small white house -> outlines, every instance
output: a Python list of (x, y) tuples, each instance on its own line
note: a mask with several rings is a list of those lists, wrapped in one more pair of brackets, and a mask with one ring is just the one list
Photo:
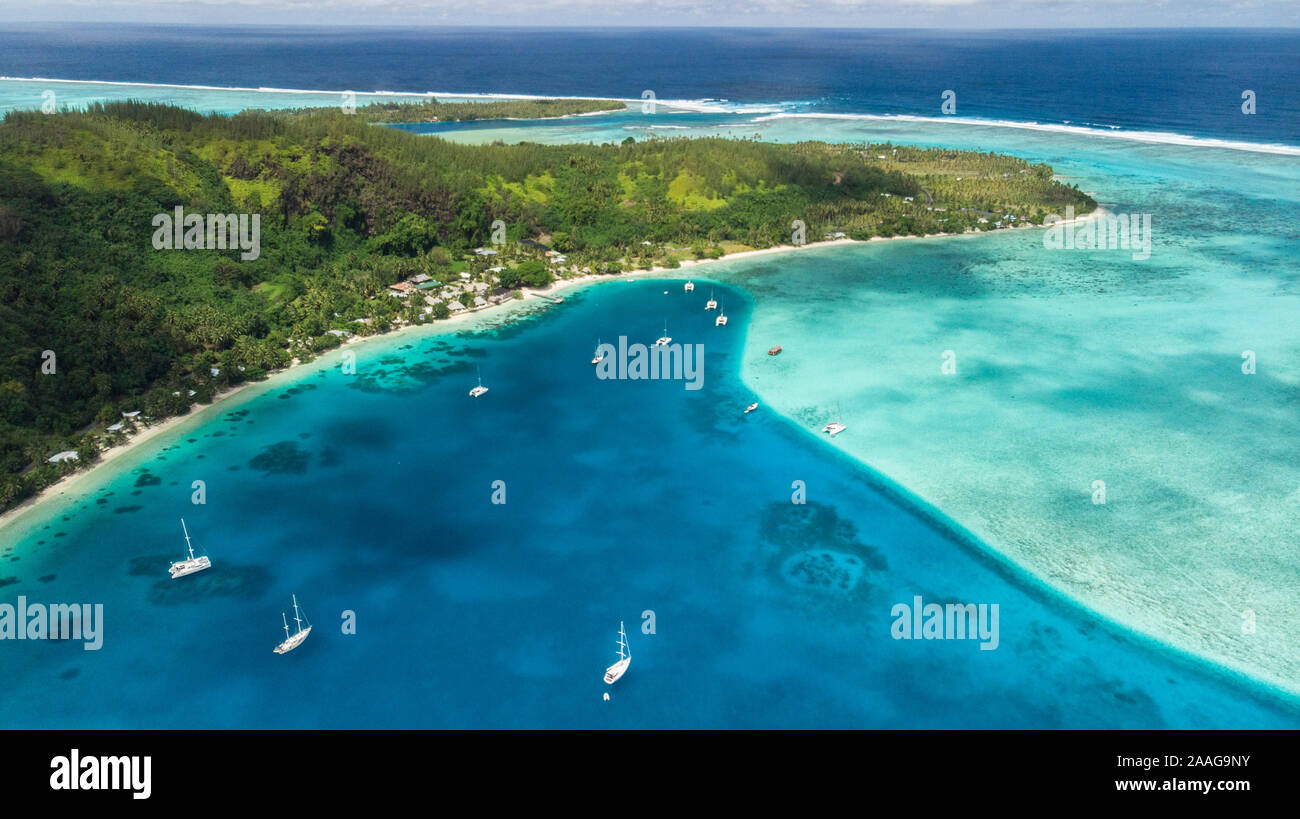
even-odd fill
[(71, 461), (76, 461), (80, 459), (77, 452), (73, 450), (66, 450), (58, 453), (48, 459), (49, 463), (54, 464)]

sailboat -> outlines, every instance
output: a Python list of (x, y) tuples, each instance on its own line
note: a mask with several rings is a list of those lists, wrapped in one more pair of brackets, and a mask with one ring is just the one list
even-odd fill
[(725, 314), (725, 302), (724, 300), (721, 310), (715, 320), (715, 326), (725, 326), (728, 320)]
[(666, 322), (665, 321), (664, 330), (664, 335), (655, 341), (655, 346), (667, 347), (672, 341), (671, 337), (667, 336)]
[(716, 309), (718, 305), (717, 301), (713, 298), (713, 292), (711, 289), (710, 298), (706, 303), (705, 309), (708, 310)]
[(189, 535), (183, 519), (181, 519), (182, 525), (188, 549), (189, 559), (173, 562), (170, 566), (169, 570), (172, 580), (177, 578), (210, 568), (211, 564), (209, 557), (205, 555), (195, 557)]
[(594, 365), (600, 364), (604, 357), (604, 354), (600, 352), (600, 341), (598, 337), (598, 340), (595, 352), (591, 362)]
[(282, 615), (286, 639), (273, 649), (274, 653), (283, 654), (292, 650), (306, 640), (312, 628), (310, 621), (304, 630), (302, 623), (306, 620), (301, 616), (295, 593), (292, 598), (295, 612), (295, 620), (298, 626), (297, 632), (290, 635), (284, 611)]
[(478, 397), (485, 393), (489, 390), (481, 384), (481, 371), (478, 377), (478, 386), (477, 386), (469, 391), (469, 395), (472, 397)]
[(695, 286), (694, 285), (693, 281), (688, 280), (684, 286), (684, 292), (693, 292)]
[(840, 416), (838, 404), (837, 403), (836, 417), (836, 421), (828, 423), (823, 429), (822, 431), (829, 434), (832, 437), (840, 432), (844, 431), (847, 427), (839, 421)]
[(612, 684), (621, 678), (629, 666), (631, 657), (622, 620), (620, 621), (619, 640), (619, 659), (605, 670), (604, 680), (606, 684)]

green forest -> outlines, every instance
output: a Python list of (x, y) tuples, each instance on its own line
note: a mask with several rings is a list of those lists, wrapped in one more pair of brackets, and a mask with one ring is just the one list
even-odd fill
[[(482, 305), (475, 293), (507, 299), (513, 290), (581, 272), (612, 273), (791, 242), (791, 222), (803, 221), (809, 242), (842, 232), (852, 238), (1000, 229), (1040, 221), (1072, 204), (1080, 214), (1097, 206), (1086, 194), (1053, 180), (1051, 168), (991, 154), (885, 145), (775, 144), (746, 139), (660, 139), (600, 145), (463, 145), (370, 123), (376, 118), (327, 109), (209, 116), (158, 104), (123, 102), (52, 114), (11, 111), (0, 125), (0, 509), (14, 505), (71, 470), (86, 466), (137, 423), (184, 413), (226, 388), (334, 347), (348, 334), (372, 334)], [(258, 214), (261, 252), (245, 260), (238, 249), (155, 249), (155, 218), (181, 207), (190, 214)], [(76, 450), (78, 460), (50, 464), (52, 454)]]

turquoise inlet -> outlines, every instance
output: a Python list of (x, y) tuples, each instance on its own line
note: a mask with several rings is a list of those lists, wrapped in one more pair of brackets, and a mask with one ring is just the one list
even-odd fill
[[(552, 305), (442, 335), (423, 329), (357, 345), (286, 373), (123, 456), (101, 482), (17, 520), (4, 551), (5, 598), (103, 604), (103, 646), (94, 652), (73, 641), (8, 642), (4, 647), (9, 694), (0, 705), (0, 723), (14, 727), (1193, 727), (1295, 727), (1300, 718), (1289, 698), (1161, 647), (1090, 615), (904, 502), (894, 487), (815, 436), (805, 418), (787, 419), (767, 407), (744, 414), (755, 395), (738, 377), (743, 365), (756, 383), (781, 371), (791, 359), (746, 360), (746, 333), (754, 334), (754, 304), (743, 290), (720, 285), (731, 323), (718, 328), (701, 292), (685, 293), (679, 279), (596, 284)], [(596, 338), (651, 344), (666, 324), (675, 343), (705, 345), (703, 386), (689, 391), (683, 380), (600, 380), (590, 362)], [(998, 605), (998, 648), (984, 651), (976, 640), (899, 640), (891, 636), (894, 606), (924, 601)], [(272, 654), (294, 593), (315, 627), (309, 640), (289, 655)], [(618, 621), (626, 621), (634, 661), (606, 703), (601, 675), (614, 658)], [(185, 554), (180, 518), (213, 568), (173, 582), (166, 565)], [(204, 481), (206, 504), (192, 504), (195, 480)], [(356, 353), (356, 374), (345, 373), (343, 352)], [(842, 440), (860, 433), (856, 409)], [(472, 399), (479, 372), (490, 392)]]

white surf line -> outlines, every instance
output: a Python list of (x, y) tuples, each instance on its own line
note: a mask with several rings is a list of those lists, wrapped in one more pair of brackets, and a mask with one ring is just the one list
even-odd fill
[(990, 120), (967, 117), (939, 117), (899, 114), (877, 114), (810, 112), (782, 112), (756, 118), (753, 122), (763, 122), (782, 119), (831, 119), (887, 122), (940, 123), (971, 126), (998, 127), (1126, 140), (1154, 144), (1175, 145), (1189, 147), (1205, 147), (1293, 156), (1300, 156), (1300, 146), (1278, 143), (1257, 143), (1208, 137), (1199, 137), (1169, 132), (1137, 130), (1126, 130), (1116, 127), (1097, 127), (1005, 120)]
[(371, 91), (285, 88), (266, 86), (252, 87), (95, 80), (0, 76), (0, 82), (58, 83), (84, 85), (100, 85), (117, 87), (165, 88), (191, 90), (278, 94), (312, 94), (334, 96), (350, 92), (359, 96), (461, 99), (466, 100), (568, 100), (597, 101), (612, 100), (630, 105), (651, 102), (658, 106), (700, 113), (759, 114), (780, 113), (786, 109), (781, 105), (766, 103), (739, 103), (729, 106), (704, 100), (658, 99), (649, 100), (639, 97), (529, 94), (525, 93), (436, 91), (409, 91), (375, 90)]

